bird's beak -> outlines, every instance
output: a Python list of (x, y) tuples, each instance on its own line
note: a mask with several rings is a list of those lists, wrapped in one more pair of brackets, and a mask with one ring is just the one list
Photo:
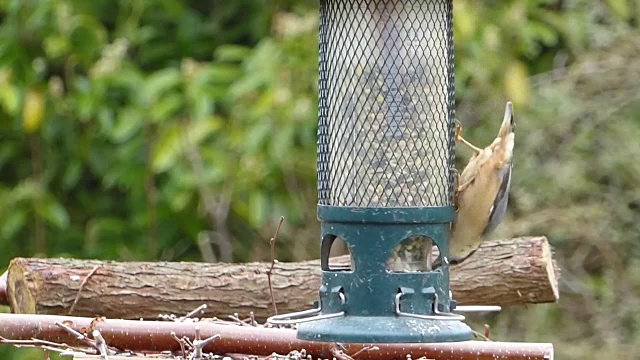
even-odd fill
[(511, 103), (510, 101), (506, 103), (504, 119), (503, 118), (503, 122), (509, 122), (512, 126), (514, 125), (513, 110), (512, 101)]
[(506, 103), (504, 116), (503, 121), (500, 128), (499, 135), (500, 137), (504, 137), (515, 129), (515, 123), (513, 113), (513, 109), (512, 102), (510, 101)]

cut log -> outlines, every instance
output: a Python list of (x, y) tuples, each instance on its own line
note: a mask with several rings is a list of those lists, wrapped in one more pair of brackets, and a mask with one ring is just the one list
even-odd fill
[[(183, 315), (203, 304), (208, 304), (204, 316), (226, 316), (235, 313), (247, 315), (252, 311), (259, 320), (273, 315), (266, 274), (270, 264), (264, 263), (229, 264), (225, 263), (141, 262), (125, 262), (67, 259), (16, 258), (10, 263), (7, 281), (8, 304), (14, 313), (67, 315), (71, 313), (77, 316), (101, 316), (126, 319), (157, 318), (159, 314)], [(499, 305), (503, 306), (550, 302), (558, 300), (557, 280), (558, 271), (553, 261), (550, 247), (545, 237), (527, 237), (503, 241), (486, 242), (476, 253), (461, 264), (451, 268), (451, 287), (454, 299), (461, 305)], [(276, 264), (272, 278), (275, 298), (279, 313), (291, 312), (309, 308), (318, 297), (321, 273), (318, 259), (304, 262)], [(332, 263), (349, 264), (349, 256), (332, 258)]]

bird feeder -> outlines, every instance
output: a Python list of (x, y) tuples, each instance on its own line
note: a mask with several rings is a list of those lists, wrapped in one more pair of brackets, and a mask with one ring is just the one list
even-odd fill
[[(273, 323), (298, 323), (298, 337), (306, 340), (368, 343), (383, 342), (445, 342), (471, 340), (473, 331), (462, 322), (464, 316), (452, 313), (456, 306), (449, 289), (448, 238), (456, 213), (453, 205), (454, 177), (454, 73), (452, 0), (320, 0), (319, 49), (318, 214), (321, 225), (321, 255), (322, 281), (317, 309), (275, 316), (268, 320)], [(344, 240), (353, 258), (349, 268), (331, 267), (329, 261), (329, 250), (336, 239)], [(439, 268), (431, 270), (433, 245), (440, 253)]]

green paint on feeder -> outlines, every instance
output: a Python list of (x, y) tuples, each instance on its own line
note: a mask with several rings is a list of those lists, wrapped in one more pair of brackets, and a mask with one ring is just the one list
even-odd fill
[(321, 320), (300, 324), (297, 333), (298, 338), (311, 341), (328, 342), (361, 343), (425, 343), (467, 341), (473, 338), (470, 327), (459, 321), (452, 321), (424, 320), (401, 317), (363, 316), (351, 316), (339, 318)]
[(347, 223), (351, 222), (360, 223), (384, 224), (403, 223), (452, 223), (455, 219), (455, 210), (452, 206), (434, 207), (375, 207), (365, 208), (318, 205), (318, 219), (322, 221)]
[[(305, 340), (367, 343), (378, 342), (442, 342), (471, 340), (473, 336), (471, 329), (459, 320), (422, 319), (406, 315), (398, 315), (395, 302), (400, 292), (400, 313), (439, 317), (434, 310), (436, 303), (438, 312), (449, 313), (455, 306), (449, 295), (449, 268), (446, 263), (436, 271), (403, 273), (387, 271), (387, 261), (394, 248), (405, 239), (416, 236), (422, 236), (431, 239), (443, 253), (447, 253), (447, 240), (450, 224), (456, 215), (453, 207), (395, 208), (351, 208), (319, 205), (318, 216), (322, 223), (322, 247), (321, 251), (322, 283), (319, 291), (323, 315), (344, 312), (346, 316), (301, 323), (298, 327), (298, 337)], [(343, 239), (351, 251), (354, 268), (350, 270), (330, 269), (328, 259), (332, 242), (337, 238)]]

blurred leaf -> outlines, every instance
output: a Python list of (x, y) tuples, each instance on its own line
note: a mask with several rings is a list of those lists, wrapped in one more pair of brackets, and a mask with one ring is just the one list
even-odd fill
[(15, 208), (6, 215), (4, 219), (0, 222), (1, 226), (0, 231), (3, 239), (9, 239), (15, 236), (21, 230), (25, 227), (27, 220), (26, 212), (23, 209)]
[(63, 180), (63, 185), (65, 189), (71, 189), (75, 187), (78, 183), (82, 176), (82, 172), (83, 168), (81, 163), (77, 161), (70, 161), (64, 175)]
[(541, 41), (544, 45), (549, 46), (553, 46), (557, 44), (559, 40), (559, 34), (552, 27), (540, 22), (534, 21), (528, 22), (528, 30), (532, 32), (532, 37), (537, 40)]
[(469, 6), (467, 1), (458, 1), (453, 8), (454, 13), (455, 25), (456, 34), (455, 35), (456, 41), (465, 41), (475, 33), (476, 27), (475, 21), (476, 17), (473, 6)]
[(182, 151), (182, 135), (180, 127), (173, 125), (163, 129), (158, 137), (158, 139), (154, 146), (152, 156), (151, 165), (153, 170), (157, 173), (166, 171), (174, 165)]
[(244, 151), (250, 154), (257, 153), (263, 147), (267, 140), (271, 135), (272, 128), (270, 124), (266, 121), (261, 121), (254, 126), (247, 129), (248, 133), (245, 140), (244, 145)]
[(249, 203), (250, 215), (249, 213), (251, 223), (255, 225), (260, 225), (264, 223), (267, 215), (269, 211), (267, 198), (261, 191), (257, 191), (250, 194), (250, 199)]
[(208, 69), (208, 73), (215, 82), (222, 83), (227, 83), (238, 79), (241, 74), (240, 70), (236, 66), (228, 64), (220, 63), (222, 64), (212, 64)]
[(632, 14), (629, 2), (628, 0), (606, 0), (606, 2), (611, 9), (613, 13), (614, 13), (623, 20), (627, 21), (631, 18)]
[(147, 105), (160, 100), (161, 95), (177, 87), (181, 82), (181, 73), (177, 70), (173, 68), (167, 68), (156, 72), (149, 76), (142, 86), (140, 94), (143, 100), (142, 104)]
[(271, 143), (273, 154), (274, 160), (280, 161), (284, 163), (289, 157), (289, 150), (293, 147), (295, 140), (295, 129), (291, 126), (286, 126), (278, 129), (273, 135), (273, 140)]
[(143, 125), (144, 121), (141, 114), (137, 108), (126, 108), (119, 112), (116, 123), (111, 134), (114, 141), (119, 142), (123, 142), (129, 140)]
[(222, 127), (222, 119), (216, 116), (212, 116), (202, 121), (192, 121), (189, 125), (186, 136), (193, 144), (200, 144), (204, 139), (218, 130)]
[(26, 132), (33, 133), (37, 131), (40, 127), (44, 118), (45, 110), (45, 98), (43, 92), (32, 88), (27, 93), (25, 97), (22, 114), (23, 120), (23, 126)]
[(513, 102), (515, 106), (523, 106), (529, 103), (530, 97), (530, 88), (527, 67), (521, 62), (515, 61), (507, 66), (504, 76), (505, 86), (505, 90), (508, 97)]
[(151, 106), (149, 114), (151, 119), (155, 122), (161, 122), (167, 120), (172, 119), (183, 106), (184, 104), (184, 97), (180, 94), (175, 93), (173, 94), (168, 94), (159, 99)]
[(210, 116), (213, 111), (213, 103), (207, 94), (199, 94), (194, 100), (191, 109), (190, 114), (194, 121), (201, 121), (206, 118)]
[(53, 59), (59, 58), (65, 56), (69, 51), (71, 46), (68, 39), (62, 36), (55, 34), (57, 35), (52, 35), (44, 39), (44, 46), (45, 52), (48, 58)]
[(188, 191), (184, 190), (174, 194), (170, 198), (171, 206), (174, 211), (178, 212), (184, 210), (191, 200), (193, 199), (194, 195), (192, 191)]
[(75, 15), (72, 20), (72, 31), (70, 34), (70, 39), (75, 51), (76, 56), (84, 60), (87, 64), (97, 59), (102, 48), (105, 44), (107, 39), (107, 35), (101, 23), (98, 22), (94, 17), (82, 15)]
[(49, 222), (50, 224), (62, 229), (67, 227), (69, 223), (69, 216), (65, 208), (58, 202), (51, 198), (47, 198), (45, 201), (37, 203), (36, 208), (37, 213)]
[(7, 81), (0, 85), (0, 100), (2, 105), (9, 114), (16, 115), (18, 110), (19, 102), (19, 93), (17, 88)]
[(219, 47), (216, 51), (216, 55), (219, 61), (241, 61), (251, 54), (251, 49), (247, 47), (234, 44), (228, 44)]
[(23, 201), (30, 201), (35, 198), (41, 197), (43, 194), (43, 190), (41, 184), (31, 179), (28, 179), (21, 182), (13, 187), (8, 195), (8, 200), (12, 201), (13, 203), (17, 203)]

